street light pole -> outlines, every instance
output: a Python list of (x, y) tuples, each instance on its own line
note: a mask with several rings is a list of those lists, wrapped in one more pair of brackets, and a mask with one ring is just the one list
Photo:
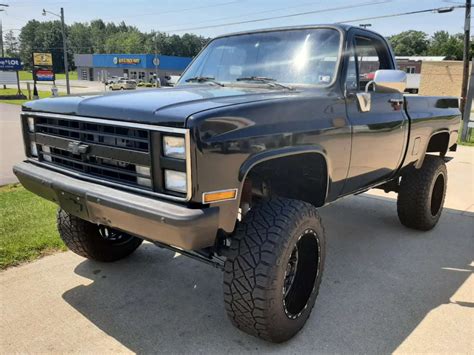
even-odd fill
[[(4, 57), (5, 57), (4, 50), (3, 33), (2, 22), (0, 19), (0, 36), (1, 52), (1, 56)], [(9, 7), (9, 5), (5, 4), (0, 4), (1, 7)], [(6, 89), (6, 85), (4, 83), (3, 88)], [(0, 11), (4, 11), (4, 9), (0, 9)]]
[(470, 38), (470, 29), (471, 5), (471, 0), (466, 0), (465, 11), (464, 34), (464, 40), (463, 63), (463, 72), (461, 94), (461, 111), (463, 114), (463, 126), (461, 138), (462, 141), (467, 141), (468, 128), (470, 113), (465, 110), (467, 98), (467, 92), (469, 73), (469, 60)]
[(64, 61), (64, 66), (65, 70), (66, 82), (67, 94), (70, 95), (70, 89), (69, 76), (68, 63), (67, 48), (66, 37), (65, 28), (64, 15), (64, 11), (62, 7), (61, 8), (61, 13), (60, 11), (61, 17), (61, 27), (62, 33), (63, 47), (64, 57), (63, 55)]

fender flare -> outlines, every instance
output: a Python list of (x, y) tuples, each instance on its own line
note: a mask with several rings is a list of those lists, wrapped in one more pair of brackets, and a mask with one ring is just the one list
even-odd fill
[[(447, 129), (443, 128), (443, 129), (438, 130), (431, 133), (431, 134), (427, 140), (423, 151), (422, 152), (422, 156), (416, 161), (415, 166), (416, 169), (420, 169), (422, 167), (425, 157), (427, 153), (427, 148), (428, 150), (429, 143), (433, 137), (434, 136), (438, 134), (444, 133), (448, 133), (446, 134), (450, 135), (450, 133), (449, 129)], [(449, 150), (449, 136), (448, 139), (448, 145), (447, 150)]]
[(240, 167), (238, 179), (240, 183), (238, 200), (240, 201), (241, 194), (244, 182), (248, 174), (253, 168), (261, 163), (275, 159), (285, 157), (304, 154), (317, 154), (323, 157), (326, 167), (326, 182), (325, 201), (327, 198), (331, 181), (331, 165), (326, 152), (321, 146), (315, 145), (303, 145), (301, 146), (297, 146), (287, 147), (263, 151), (253, 155), (246, 160)]

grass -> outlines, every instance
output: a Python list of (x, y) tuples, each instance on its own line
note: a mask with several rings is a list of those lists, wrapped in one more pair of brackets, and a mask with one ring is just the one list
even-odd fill
[[(20, 81), (31, 80), (33, 80), (32, 73), (28, 71), (19, 71), (19, 75)], [(70, 80), (78, 80), (78, 76), (76, 71), (71, 71), (70, 73), (69, 71), (69, 76)], [(65, 73), (58, 73), (54, 76), (56, 76), (56, 80), (65, 80)]]
[[(25, 100), (0, 100), (0, 103), (5, 103), (10, 104), (21, 105), (26, 102), (31, 101), (27, 99)], [(17, 91), (16, 87), (15, 89), (10, 88), (4, 89), (2, 89), (4, 88), (0, 89), (0, 95), (16, 95)], [(38, 93), (40, 98), (44, 98), (51, 97), (52, 95), (50, 91), (38, 91)], [(27, 91), (23, 89), (23, 95), (24, 93), (27, 97)], [(64, 95), (65, 94), (59, 93), (60, 95)]]
[(42, 256), (50, 254), (54, 252), (66, 250), (66, 247), (60, 238), (56, 228), (55, 217), (57, 207), (56, 205), (33, 194), (26, 190), (19, 184), (0, 186), (0, 270), (5, 268), (36, 259)]
[[(462, 142), (461, 139), (462, 127), (462, 123), (459, 130), (460, 134), (459, 132), (458, 144), (460, 145), (469, 146), (474, 146), (474, 129), (470, 128), (468, 128), (468, 138), (466, 142)], [(471, 112), (471, 118), (474, 113), (474, 112)]]

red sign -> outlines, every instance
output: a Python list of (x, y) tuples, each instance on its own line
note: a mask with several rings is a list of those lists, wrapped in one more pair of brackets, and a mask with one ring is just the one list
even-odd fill
[(36, 72), (36, 81), (54, 81), (55, 79), (54, 73), (52, 70), (42, 69), (38, 69)]

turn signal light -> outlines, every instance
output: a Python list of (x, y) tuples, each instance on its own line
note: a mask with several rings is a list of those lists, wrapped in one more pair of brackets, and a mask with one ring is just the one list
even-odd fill
[(203, 203), (208, 204), (208, 203), (224, 201), (231, 200), (235, 199), (237, 196), (237, 189), (231, 189), (229, 190), (225, 190), (212, 192), (208, 192), (203, 194)]

